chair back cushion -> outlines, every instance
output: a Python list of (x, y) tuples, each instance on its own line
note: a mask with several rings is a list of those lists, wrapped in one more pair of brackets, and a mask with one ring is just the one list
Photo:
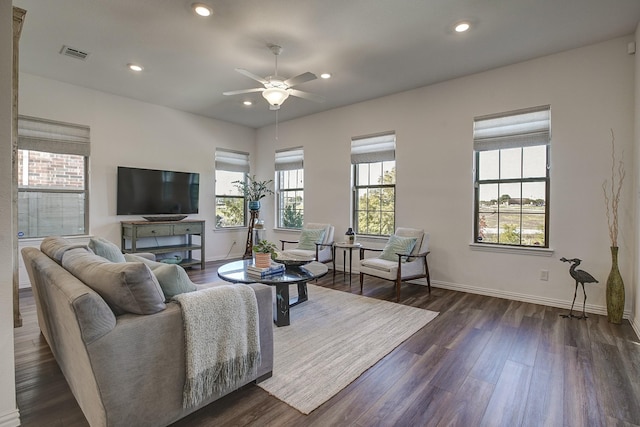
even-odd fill
[(299, 243), (296, 249), (308, 250), (312, 250), (314, 251), (316, 247), (316, 243), (322, 243), (324, 239), (325, 229), (308, 229), (306, 228), (302, 230), (299, 240)]
[(424, 230), (420, 229), (406, 228), (398, 227), (396, 230), (395, 235), (400, 237), (404, 237), (415, 238), (416, 242), (411, 251), (411, 255), (417, 255), (421, 250), (423, 246), (423, 240), (425, 235)]
[[(417, 244), (417, 237), (403, 237), (395, 235), (392, 235), (383, 250), (379, 257), (384, 260), (395, 261), (399, 260), (397, 254), (404, 254), (409, 255)], [(405, 261), (407, 257), (403, 257), (402, 260)]]
[[(304, 226), (299, 241), (300, 243), (297, 248), (305, 250), (311, 250), (315, 251), (315, 243), (329, 244), (333, 242), (334, 231), (334, 227), (329, 224), (319, 223), (309, 223)], [(321, 239), (318, 241), (312, 241), (310, 246), (305, 244), (303, 248), (301, 245), (303, 242), (303, 235), (305, 234), (305, 230), (315, 231), (316, 230), (321, 230), (323, 231)], [(311, 237), (316, 236), (313, 233)]]

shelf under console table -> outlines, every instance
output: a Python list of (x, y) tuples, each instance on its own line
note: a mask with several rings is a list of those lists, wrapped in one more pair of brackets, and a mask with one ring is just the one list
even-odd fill
[[(205, 220), (183, 220), (181, 221), (121, 221), (121, 248), (124, 253), (150, 252), (156, 254), (163, 254), (174, 252), (185, 252), (187, 256), (180, 261), (181, 266), (185, 267), (199, 264), (201, 269), (205, 269)], [(138, 246), (139, 240), (145, 238), (156, 238), (157, 246)], [(171, 237), (180, 237), (184, 236), (184, 243), (174, 244), (162, 244), (162, 240), (167, 240)], [(194, 259), (193, 251), (200, 251), (200, 259)], [(198, 242), (194, 242), (193, 236), (199, 236)]]

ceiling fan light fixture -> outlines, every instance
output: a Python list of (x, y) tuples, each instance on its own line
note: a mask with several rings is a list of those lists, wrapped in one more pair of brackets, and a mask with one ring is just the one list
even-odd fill
[(276, 87), (272, 87), (262, 91), (262, 95), (268, 102), (271, 106), (275, 107), (279, 107), (289, 96), (289, 92), (284, 89)]
[(332, 77), (331, 73), (326, 72), (326, 73), (319, 74), (321, 75), (319, 76), (323, 79), (328, 79)]

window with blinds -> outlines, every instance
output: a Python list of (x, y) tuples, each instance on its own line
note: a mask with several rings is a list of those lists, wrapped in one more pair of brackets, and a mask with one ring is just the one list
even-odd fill
[(354, 233), (364, 235), (384, 236), (393, 234), (395, 229), (395, 198), (396, 172), (395, 153), (396, 143), (395, 132), (369, 136), (352, 138), (351, 145), (351, 158), (353, 177), (353, 191), (352, 212)]
[(304, 171), (303, 167), (304, 153), (302, 146), (294, 148), (286, 149), (276, 151), (275, 156), (276, 191), (278, 200), (277, 207), (277, 224), (278, 228), (298, 229), (302, 228), (304, 221)]
[(215, 195), (216, 217), (216, 228), (222, 228), (241, 227), (246, 225), (246, 201), (244, 195), (233, 182), (238, 181), (245, 181), (250, 169), (249, 154), (244, 152), (230, 150), (217, 148), (215, 154)]
[(88, 161), (90, 154), (90, 128), (86, 126), (26, 116), (18, 116), (18, 238), (44, 237), (50, 235), (82, 235), (87, 233), (89, 228), (88, 207)]
[(544, 106), (489, 116), (474, 118), (475, 192), (475, 243), (481, 243), (533, 247), (549, 247), (549, 232), (548, 228), (550, 179), (549, 175), (550, 133), (550, 106)]

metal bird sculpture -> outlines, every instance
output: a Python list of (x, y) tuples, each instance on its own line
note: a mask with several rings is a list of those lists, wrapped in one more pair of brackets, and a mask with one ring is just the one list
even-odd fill
[[(587, 299), (584, 283), (599, 283), (592, 275), (587, 272), (583, 270), (576, 270), (576, 267), (581, 264), (581, 260), (577, 258), (567, 259), (563, 257), (559, 261), (572, 263), (571, 264), (569, 272), (572, 278), (574, 278), (576, 282), (574, 296), (572, 305), (570, 311), (568, 315), (561, 315), (562, 317), (569, 318), (585, 319), (588, 317), (585, 312), (586, 299)], [(573, 307), (575, 303), (578, 287), (579, 282), (582, 286), (584, 295), (583, 308), (583, 312), (582, 316), (577, 316), (572, 314)]]

